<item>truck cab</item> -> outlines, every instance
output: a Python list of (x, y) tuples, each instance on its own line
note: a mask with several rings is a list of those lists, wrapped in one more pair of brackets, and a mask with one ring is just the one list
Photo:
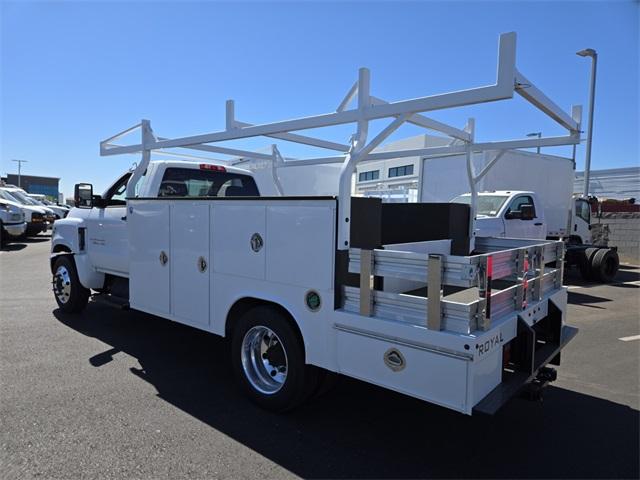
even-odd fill
[[(547, 239), (547, 227), (544, 215), (544, 209), (542, 208), (535, 192), (527, 191), (489, 191), (478, 193), (478, 205), (475, 223), (475, 232), (477, 237), (495, 237), (541, 239)], [(467, 204), (471, 204), (471, 193), (466, 193), (455, 198), (450, 202)]]
[(575, 195), (572, 204), (572, 217), (571, 215), (572, 224), (570, 234), (570, 238), (573, 243), (584, 244), (590, 244), (592, 240), (590, 220), (591, 220), (591, 205), (588, 199), (580, 195)]
[[(71, 252), (84, 258), (89, 269), (85, 275), (92, 288), (102, 288), (105, 274), (126, 278), (129, 276), (129, 235), (127, 227), (127, 205), (126, 190), (133, 173), (129, 171), (122, 175), (100, 195), (94, 195), (91, 184), (80, 184), (77, 193), (76, 206), (65, 219), (56, 221), (52, 239), (52, 253)], [(155, 161), (150, 163), (145, 173), (135, 185), (136, 198), (178, 197), (182, 198), (258, 196), (259, 192), (250, 172), (240, 169), (207, 163), (195, 163), (180, 161)]]

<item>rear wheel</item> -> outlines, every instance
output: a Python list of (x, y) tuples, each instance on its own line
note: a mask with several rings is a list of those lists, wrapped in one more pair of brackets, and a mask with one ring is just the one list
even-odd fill
[(586, 281), (594, 281), (594, 274), (592, 266), (592, 261), (599, 248), (590, 247), (585, 249), (581, 258), (579, 262), (579, 268), (582, 278)]
[(231, 351), (234, 374), (242, 390), (253, 402), (266, 409), (280, 412), (289, 410), (298, 406), (310, 397), (318, 383), (318, 369), (306, 364), (302, 342), (286, 315), (271, 306), (259, 306), (250, 310), (238, 319), (233, 331)]
[(601, 248), (595, 255), (592, 260), (592, 273), (596, 279), (604, 283), (608, 283), (614, 280), (619, 268), (619, 258), (617, 252), (611, 249)]
[(90, 290), (82, 286), (79, 280), (74, 262), (70, 255), (60, 255), (54, 262), (52, 286), (55, 299), (60, 309), (66, 313), (77, 313), (83, 310), (87, 305), (90, 293)]

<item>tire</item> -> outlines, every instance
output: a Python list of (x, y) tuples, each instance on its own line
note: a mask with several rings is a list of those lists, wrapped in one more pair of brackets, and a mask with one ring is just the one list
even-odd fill
[(274, 307), (264, 305), (252, 308), (238, 319), (232, 334), (231, 352), (234, 375), (241, 389), (250, 400), (264, 409), (277, 412), (283, 412), (296, 408), (307, 400), (314, 392), (318, 383), (318, 368), (306, 364), (302, 341), (290, 322), (290, 318)]
[(77, 273), (74, 260), (71, 255), (59, 255), (54, 263), (53, 272), (53, 289), (54, 297), (60, 309), (65, 313), (79, 313), (85, 308), (88, 302), (90, 291), (81, 285)]
[(0, 221), (0, 249), (4, 247), (5, 241), (4, 229), (2, 221)]
[(592, 262), (595, 255), (600, 249), (596, 247), (591, 247), (585, 249), (581, 258), (578, 265), (583, 280), (588, 281), (594, 281), (594, 274), (592, 266)]
[(618, 271), (619, 265), (619, 258), (617, 252), (611, 249), (601, 248), (596, 253), (592, 260), (592, 272), (595, 279), (604, 283), (609, 283), (613, 281)]

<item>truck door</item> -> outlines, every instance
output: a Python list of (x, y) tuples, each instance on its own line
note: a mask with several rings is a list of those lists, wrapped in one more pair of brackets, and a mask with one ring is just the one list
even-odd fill
[[(542, 239), (546, 238), (546, 230), (543, 219), (538, 217), (536, 210), (536, 203), (531, 195), (519, 195), (513, 199), (504, 214), (505, 232), (505, 236), (509, 238), (517, 238)], [(523, 205), (531, 205), (533, 208), (533, 218), (528, 218), (523, 215)]]
[(174, 316), (181, 322), (203, 326), (209, 325), (209, 280), (210, 276), (209, 233), (209, 207), (208, 203), (184, 200), (174, 202), (171, 206), (170, 220), (171, 228), (171, 255), (172, 259), (171, 280), (171, 309)]
[(129, 253), (128, 236), (126, 220), (126, 186), (132, 172), (128, 172), (113, 184), (105, 194), (100, 205), (93, 208), (89, 216), (87, 224), (88, 232), (88, 252), (92, 264), (99, 270), (128, 276), (129, 270)]
[(590, 229), (590, 220), (591, 210), (589, 202), (581, 197), (575, 200), (575, 213), (572, 220), (573, 222), (573, 227), (570, 236), (579, 238), (581, 243), (586, 244), (590, 244), (592, 241)]

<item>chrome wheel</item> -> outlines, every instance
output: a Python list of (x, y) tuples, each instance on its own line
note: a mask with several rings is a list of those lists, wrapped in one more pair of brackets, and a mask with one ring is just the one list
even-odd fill
[(66, 304), (69, 300), (71, 293), (71, 278), (68, 270), (65, 266), (61, 265), (57, 269), (54, 275), (53, 282), (53, 291), (58, 301), (62, 304)]
[(242, 367), (246, 377), (252, 387), (264, 394), (270, 395), (279, 391), (283, 386), (287, 377), (287, 354), (280, 339), (273, 330), (264, 326), (255, 326), (246, 333), (242, 341), (241, 354)]

